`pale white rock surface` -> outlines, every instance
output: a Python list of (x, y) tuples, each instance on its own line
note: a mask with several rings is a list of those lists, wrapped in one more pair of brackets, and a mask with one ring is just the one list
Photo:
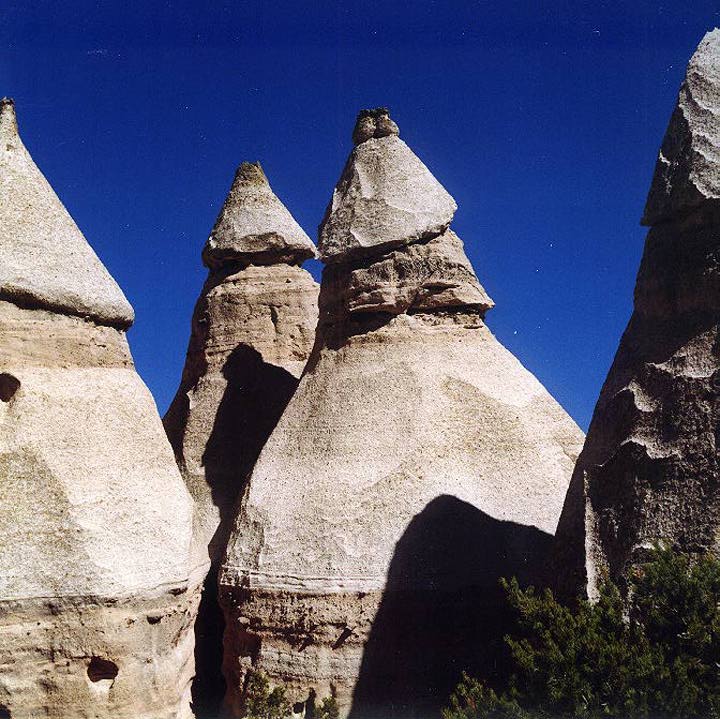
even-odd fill
[(720, 199), (720, 30), (716, 29), (705, 35), (689, 63), (684, 81), (680, 89), (678, 99), (660, 150), (643, 218), (643, 224), (652, 226), (674, 218), (710, 201), (717, 203)]
[(284, 262), (298, 264), (315, 256), (315, 246), (272, 190), (259, 163), (244, 162), (240, 165), (219, 216), (203, 250), (203, 262), (210, 268), (216, 268), (233, 260), (241, 265)]
[(384, 252), (389, 249), (440, 234), (449, 226), (456, 209), (455, 201), (408, 146), (397, 135), (392, 134), (360, 142), (352, 152), (334, 192), (319, 232), (319, 249), (322, 260), (327, 263), (343, 262)]
[[(47, 203), (48, 185), (23, 151), (23, 164), (11, 163), (0, 171), (0, 181), (14, 187), (31, 187), (40, 177), (43, 192), (23, 194), (24, 209), (15, 208), (18, 227), (5, 227), (0, 239), (0, 256), (13, 258), (19, 276), (31, 278), (39, 293), (27, 307), (28, 296), (3, 293), (0, 303), (0, 714), (17, 719), (92, 719), (185, 719), (191, 717), (190, 682), (194, 672), (192, 627), (199, 599), (200, 568), (190, 566), (192, 501), (181, 479), (152, 397), (135, 370), (122, 326), (132, 320), (131, 310), (78, 231), (54, 234), (48, 254), (35, 252), (47, 242), (45, 212), (54, 212), (60, 204)], [(88, 304), (65, 307), (55, 293), (51, 302), (43, 296), (45, 272), (52, 288), (59, 260), (66, 261), (67, 281)], [(82, 285), (73, 285), (75, 276), (85, 278)], [(3, 206), (3, 222), (12, 217)], [(9, 103), (2, 107), (7, 121)]]
[[(242, 715), (245, 673), (252, 665), (286, 688), (294, 701), (310, 703), (335, 694), (342, 715), (362, 718), (435, 716), (464, 669), (481, 672), (492, 662), (502, 642), (503, 622), (499, 577), (517, 575), (522, 582), (532, 581), (545, 559), (584, 434), (530, 372), (497, 341), (483, 321), (492, 302), (476, 279), (459, 239), (440, 223), (434, 236), (411, 242), (403, 231), (395, 248), (376, 244), (373, 257), (334, 260), (325, 268), (320, 293), (320, 319), (315, 346), (296, 392), (259, 457), (239, 506), (220, 575), (220, 597), (226, 617), (224, 671), (228, 686), (226, 705), (234, 717)], [(377, 184), (402, 175), (407, 154), (385, 155)], [(363, 141), (353, 153), (373, 143), (400, 142), (394, 135)], [(424, 197), (416, 195), (406, 204), (421, 208)], [(431, 175), (414, 192), (435, 186)], [(369, 170), (363, 182), (372, 187), (376, 178)], [(371, 225), (369, 216), (357, 214), (357, 223)]]
[(28, 307), (40, 307), (91, 318), (99, 322), (125, 328), (133, 323), (133, 311), (123, 293), (90, 246), (28, 152), (19, 136), (13, 101), (4, 98), (0, 103), (0, 238), (0, 297)]

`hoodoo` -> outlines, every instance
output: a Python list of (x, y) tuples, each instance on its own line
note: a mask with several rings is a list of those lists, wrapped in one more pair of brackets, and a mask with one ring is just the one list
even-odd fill
[(152, 397), (135, 370), (124, 331), (133, 321), (133, 311), (118, 286), (107, 272), (31, 158), (18, 135), (13, 102), (0, 101), (0, 503), (0, 716), (18, 718), (173, 719), (192, 716), (189, 703), (193, 661), (193, 624), (199, 593), (189, 578), (192, 504), (174, 461)]
[(259, 458), (238, 508), (220, 577), (220, 591), (226, 619), (224, 670), (228, 685), (226, 708), (240, 716), (247, 670), (253, 666), (287, 688), (294, 701), (311, 703), (335, 694), (343, 716), (424, 716), (443, 703), (461, 671), (488, 657), (501, 635), (497, 580), (502, 574), (531, 579), (554, 532), (572, 469), (583, 440), (581, 431), (533, 376), (496, 340), (483, 321), (493, 304), (474, 274), (460, 239), (449, 227), (456, 203), (399, 136), (399, 129), (384, 110), (363, 111), (353, 134), (355, 144), (320, 229), (320, 253), (325, 265), (320, 295), (320, 318), (315, 345), (301, 382)]
[(206, 581), (197, 628), (197, 676), (193, 693), (196, 704), (212, 714), (217, 712), (216, 697), (222, 698), (222, 613), (217, 603), (217, 567), (225, 547), (234, 505), (264, 445), (295, 390), (313, 344), (317, 319), (318, 284), (299, 264), (317, 254), (314, 245), (273, 192), (260, 165), (246, 162), (239, 167), (227, 198), (202, 254), (209, 273), (193, 313), (189, 347), (180, 387), (163, 421), (183, 476), (195, 502), (194, 546), (199, 560), (213, 562)]
[(605, 575), (623, 585), (634, 565), (643, 561), (652, 545), (662, 542), (690, 553), (720, 550), (720, 464), (720, 344), (718, 332), (720, 289), (720, 30), (707, 33), (690, 61), (660, 152), (642, 221), (649, 229), (635, 289), (634, 309), (595, 408), (586, 443), (575, 470), (555, 542), (554, 570), (560, 593), (597, 595), (599, 579)]

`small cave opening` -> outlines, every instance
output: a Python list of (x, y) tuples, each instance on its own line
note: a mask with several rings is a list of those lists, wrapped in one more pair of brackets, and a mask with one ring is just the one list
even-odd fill
[(8, 707), (4, 704), (0, 704), (0, 719), (12, 719), (11, 713)]
[[(0, 373), (0, 401), (5, 402), (9, 402), (16, 393), (20, 386), (20, 382), (14, 375), (7, 373)], [(2, 719), (2, 715), (0, 712), (0, 719)]]
[(118, 666), (113, 662), (109, 660), (94, 656), (92, 657), (87, 670), (87, 675), (90, 681), (94, 683), (105, 680), (113, 680), (117, 677), (119, 670)]

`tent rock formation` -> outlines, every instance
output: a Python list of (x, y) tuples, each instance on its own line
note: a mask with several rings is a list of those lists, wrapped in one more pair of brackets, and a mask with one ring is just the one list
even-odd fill
[(2, 100), (0, 112), (0, 475), (0, 715), (20, 719), (41, 716), (54, 718), (171, 719), (191, 717), (189, 685), (193, 672), (193, 622), (199, 594), (189, 576), (191, 502), (177, 469), (151, 395), (135, 371), (124, 331), (132, 322), (134, 312), (29, 155), (18, 135), (13, 102)]
[(238, 510), (220, 576), (220, 593), (226, 619), (224, 670), (228, 685), (226, 706), (236, 717), (242, 713), (245, 672), (255, 665), (302, 703), (335, 694), (343, 716), (409, 716), (437, 709), (479, 646), (487, 646), (486, 660), (500, 637), (496, 579), (508, 573), (531, 579), (555, 528), (583, 434), (541, 385), (494, 337), (483, 321), (492, 302), (476, 278), (459, 238), (448, 229), (456, 203), (398, 136), (385, 111), (362, 113), (354, 134), (356, 142), (320, 230), (320, 253), (326, 265), (320, 292), (320, 318), (315, 346), (298, 388), (258, 460)]
[(720, 359), (717, 316), (720, 309), (720, 119), (720, 30), (707, 33), (690, 62), (661, 150), (642, 222), (650, 226), (635, 289), (634, 309), (597, 403), (584, 448), (576, 468), (560, 522), (554, 554), (554, 569), (560, 593), (597, 595), (599, 579), (606, 574), (624, 586), (633, 566), (643, 561), (652, 545), (662, 541), (690, 553), (720, 550), (720, 468), (718, 458), (720, 415)]
[(236, 500), (261, 450), (295, 390), (313, 344), (317, 317), (318, 285), (300, 263), (316, 254), (313, 244), (272, 191), (259, 164), (242, 163), (202, 255), (210, 272), (195, 308), (187, 357), (180, 387), (163, 421), (183, 476), (195, 502), (194, 546), (199, 562), (210, 558), (213, 567), (208, 576), (198, 621), (197, 642), (198, 677), (193, 692), (197, 704), (206, 706), (209, 715), (215, 715), (218, 692), (222, 699), (221, 672), (222, 615), (216, 597), (217, 566), (223, 554)]

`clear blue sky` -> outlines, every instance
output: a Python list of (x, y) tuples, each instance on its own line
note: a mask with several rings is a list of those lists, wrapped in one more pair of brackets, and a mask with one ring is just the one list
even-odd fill
[(354, 0), (350, 2), (104, 2), (4, 0), (0, 6), (0, 94), (16, 97), (22, 135), (33, 156), (136, 309), (137, 321), (129, 336), (137, 366), (164, 412), (177, 387), (186, 349), (191, 311), (206, 273), (199, 256), (239, 161), (260, 159), (275, 190), (312, 238), (351, 145), (350, 134), (358, 108), (389, 105), (405, 139), (460, 205), (453, 226), (463, 240), (480, 279), (498, 304), (488, 316), (488, 325), (585, 428), (631, 309), (632, 290), (645, 235), (639, 221), (657, 153), (688, 59), (704, 32), (720, 22), (717, 2), (407, 2)]

